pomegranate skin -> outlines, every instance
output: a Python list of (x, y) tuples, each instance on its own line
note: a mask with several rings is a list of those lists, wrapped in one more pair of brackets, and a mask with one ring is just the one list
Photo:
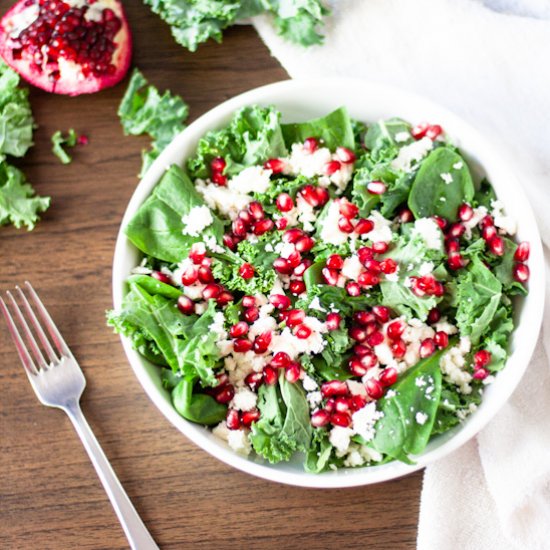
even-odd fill
[[(115, 85), (124, 78), (130, 67), (132, 50), (132, 37), (123, 7), (119, 0), (99, 0), (95, 2), (87, 2), (83, 8), (71, 7), (62, 0), (52, 0), (56, 5), (60, 5), (64, 11), (53, 23), (52, 27), (60, 24), (67, 15), (81, 17), (81, 22), (70, 30), (84, 29), (84, 20), (87, 29), (96, 33), (99, 40), (104, 40), (114, 47), (111, 54), (106, 53), (106, 58), (99, 60), (106, 69), (91, 69), (83, 64), (94, 61), (78, 53), (72, 55), (77, 59), (68, 59), (55, 51), (55, 40), (61, 40), (62, 44), (57, 46), (62, 51), (66, 45), (67, 39), (63, 33), (55, 37), (50, 35), (45, 44), (41, 44), (41, 50), (51, 49), (52, 55), (43, 52), (41, 64), (37, 64), (34, 59), (35, 53), (30, 51), (28, 41), (18, 39), (25, 31), (32, 28), (34, 23), (40, 23), (39, 18), (45, 15), (51, 16), (49, 3), (36, 0), (31, 4), (26, 0), (19, 0), (4, 16), (0, 22), (0, 54), (7, 64), (17, 72), (29, 83), (48, 92), (72, 96), (93, 93)], [(21, 12), (29, 10), (38, 10), (38, 19), (28, 18), (32, 22), (21, 29)], [(107, 26), (110, 22), (104, 18), (108, 10), (112, 21), (117, 19), (119, 27), (114, 34), (108, 30)], [(86, 20), (86, 14), (93, 5), (94, 12)], [(99, 42), (95, 40), (88, 51), (92, 51)], [(97, 13), (98, 8), (103, 8), (99, 17)], [(103, 18), (97, 21), (97, 17)]]

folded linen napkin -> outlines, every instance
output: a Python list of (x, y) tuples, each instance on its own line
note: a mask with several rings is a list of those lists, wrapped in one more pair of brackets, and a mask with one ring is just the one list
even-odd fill
[[(449, 108), (510, 151), (511, 157), (517, 161), (523, 185), (536, 212), (545, 247), (546, 271), (550, 274), (550, 160), (550, 2), (546, 0), (339, 0), (333, 2), (333, 16), (327, 21), (325, 46), (306, 49), (294, 46), (279, 39), (265, 17), (256, 18), (254, 23), (265, 43), (293, 78), (332, 76), (355, 76), (388, 83), (422, 94)], [(426, 469), (421, 500), (418, 540), (419, 550), (550, 549), (550, 310), (547, 306), (539, 343), (526, 375), (510, 400), (496, 417), (473, 441)]]

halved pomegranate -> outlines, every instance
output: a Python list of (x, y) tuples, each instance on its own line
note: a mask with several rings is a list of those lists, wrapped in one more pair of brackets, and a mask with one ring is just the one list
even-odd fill
[(128, 71), (131, 58), (131, 35), (123, 8), (119, 0), (19, 0), (0, 21), (0, 54), (8, 64), (30, 83), (49, 92), (74, 96), (86, 93), (93, 93), (118, 83)]

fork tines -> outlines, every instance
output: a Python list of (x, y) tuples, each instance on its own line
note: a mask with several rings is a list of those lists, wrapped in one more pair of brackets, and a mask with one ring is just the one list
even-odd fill
[[(72, 357), (70, 350), (59, 332), (49, 314), (28, 280), (25, 284), (27, 293), (30, 298), (30, 302), (26, 295), (20, 287), (16, 285), (16, 293), (21, 306), (17, 302), (15, 297), (10, 291), (6, 292), (10, 309), (0, 296), (0, 308), (7, 322), (9, 331), (14, 342), (21, 360), (26, 370), (29, 375), (37, 374), (39, 369), (44, 369), (56, 364), (60, 361), (63, 356)], [(50, 336), (49, 340), (43, 327), (45, 327)], [(37, 342), (35, 335), (37, 336), (41, 346)], [(29, 326), (29, 320), (34, 333)], [(26, 347), (24, 339), (28, 342)]]

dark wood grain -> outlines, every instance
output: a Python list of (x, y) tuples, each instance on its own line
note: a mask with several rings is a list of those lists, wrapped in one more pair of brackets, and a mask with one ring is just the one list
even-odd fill
[[(52, 196), (52, 206), (34, 232), (0, 227), (0, 289), (7, 289), (27, 279), (35, 285), (85, 371), (88, 384), (82, 408), (134, 504), (162, 548), (343, 548), (398, 549), (413, 548), (415, 544), (421, 474), (378, 485), (344, 490), (309, 490), (273, 484), (235, 471), (195, 447), (165, 420), (145, 395), (127, 363), (118, 339), (104, 324), (104, 311), (111, 307), (111, 266), (115, 239), (124, 210), (137, 182), (141, 151), (148, 139), (124, 138), (115, 111), (125, 88), (124, 84), (90, 97), (68, 98), (31, 90), (31, 100), (38, 127), (35, 147), (20, 164), (40, 194)], [(81, 548), (126, 548), (126, 541), (88, 458), (64, 413), (41, 406), (32, 392), (5, 329), (0, 322), (0, 547), (18, 549)], [(250, 27), (237, 27), (227, 31), (223, 45), (207, 44), (193, 55), (174, 43), (167, 28), (138, 1), (126, 2), (135, 41), (134, 63), (161, 89), (168, 87), (189, 101), (192, 120), (220, 102), (247, 89), (287, 77)], [(73, 164), (63, 167), (50, 152), (50, 136), (55, 130), (73, 128), (90, 136), (90, 144), (75, 151)], [(2, 14), (12, 2), (0, 1)]]

